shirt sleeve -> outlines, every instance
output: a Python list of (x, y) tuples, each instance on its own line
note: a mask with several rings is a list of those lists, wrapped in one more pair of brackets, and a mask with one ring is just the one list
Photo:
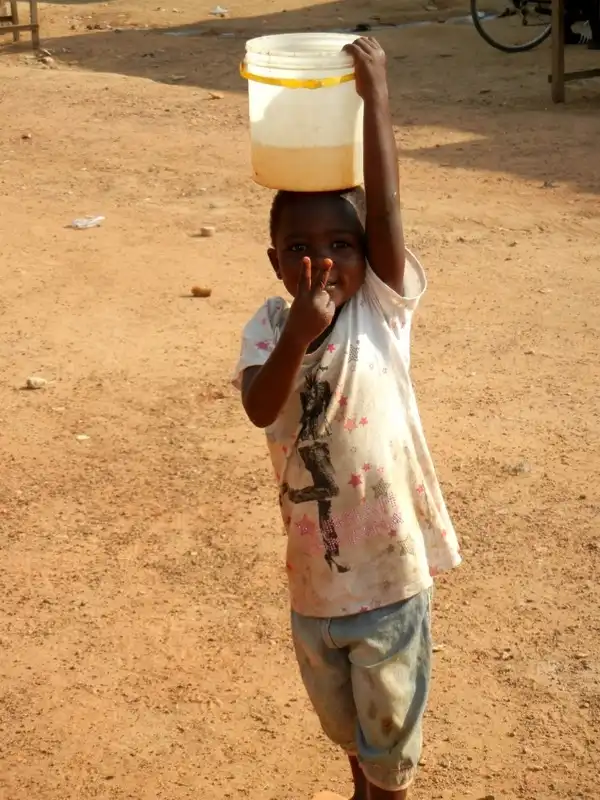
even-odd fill
[(402, 295), (399, 294), (381, 280), (370, 267), (368, 267), (363, 290), (367, 299), (378, 307), (389, 323), (399, 322), (401, 327), (405, 327), (411, 317), (426, 289), (427, 285), (426, 277), (422, 266), (414, 254), (407, 249), (404, 278), (404, 290)]
[(286, 307), (285, 301), (281, 298), (271, 298), (265, 302), (245, 326), (243, 330), (240, 355), (232, 379), (233, 384), (237, 389), (241, 389), (243, 372), (250, 367), (263, 365), (268, 359), (276, 343), (279, 332), (279, 327), (277, 323)]

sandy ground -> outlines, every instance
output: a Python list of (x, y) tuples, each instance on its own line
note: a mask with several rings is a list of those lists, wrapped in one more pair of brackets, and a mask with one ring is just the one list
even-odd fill
[[(231, 7), (231, 19), (216, 21), (190, 0), (162, 9), (144, 0), (42, 5), (43, 39), (53, 59), (45, 64), (7, 42), (0, 51), (0, 593), (0, 799), (5, 800), (168, 800), (234, 798), (301, 800), (324, 788), (349, 793), (346, 766), (325, 740), (306, 702), (289, 645), (282, 537), (262, 435), (248, 426), (230, 382), (241, 326), (265, 296), (278, 290), (265, 258), (269, 194), (249, 181), (244, 87), (237, 70), (245, 37), (273, 30), (350, 26), (375, 16), (385, 21), (440, 15), (420, 5), (348, 2), (302, 9), (298, 1), (258, 0)], [(513, 58), (493, 52), (466, 26), (439, 25), (381, 33), (389, 57), (408, 237), (429, 271), (430, 289), (414, 334), (414, 376), (429, 440), (465, 552), (465, 566), (438, 585), (435, 681), (416, 800), (599, 798), (600, 738), (599, 485), (600, 409), (598, 398), (600, 303), (599, 248), (598, 83), (572, 85), (567, 107), (551, 108), (546, 80), (548, 48)], [(75, 216), (105, 214), (105, 225), (87, 232), (67, 229)], [(52, 381), (41, 391), (20, 390), (29, 374)], [(210, 299), (189, 299), (193, 283), (213, 287)], [(201, 29), (195, 37), (167, 37), (163, 28)], [(202, 225), (217, 226), (215, 238), (197, 238)], [(570, 55), (571, 63), (590, 61), (582, 52)]]

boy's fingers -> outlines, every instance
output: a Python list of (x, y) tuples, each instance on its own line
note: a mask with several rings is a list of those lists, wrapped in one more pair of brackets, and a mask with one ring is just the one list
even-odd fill
[(373, 37), (359, 37), (350, 47), (354, 48), (354, 52), (358, 51), (364, 54), (369, 54), (378, 51), (380, 48), (379, 42)]
[(358, 46), (359, 38), (355, 42), (347, 44), (343, 47), (343, 51), (346, 52), (354, 58), (356, 58), (358, 52), (360, 52), (360, 48)]
[(303, 264), (299, 279), (299, 283), (298, 286), (300, 290), (306, 291), (310, 291), (312, 283), (311, 276), (312, 270), (311, 259), (308, 257), (303, 257)]
[(315, 291), (320, 290), (324, 290), (327, 284), (330, 272), (333, 266), (333, 263), (331, 259), (325, 259), (324, 261), (323, 268), (319, 271), (315, 277), (314, 283), (314, 287)]

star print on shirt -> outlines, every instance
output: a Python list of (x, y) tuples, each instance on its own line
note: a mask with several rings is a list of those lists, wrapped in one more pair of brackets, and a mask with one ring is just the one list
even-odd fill
[(362, 476), (358, 474), (354, 473), (353, 473), (349, 481), (347, 482), (354, 488), (356, 488), (361, 485), (362, 481)]
[(331, 353), (335, 352), (337, 346), (331, 343), (329, 345), (328, 343), (327, 350), (330, 354)]
[(314, 522), (305, 514), (300, 520), (296, 522), (296, 526), (302, 536), (314, 534), (316, 526)]
[(357, 362), (359, 354), (359, 345), (358, 341), (355, 345), (351, 344), (349, 348), (349, 352), (348, 361), (351, 362)]
[(344, 426), (345, 430), (351, 432), (357, 428), (356, 422), (352, 419), (350, 418), (345, 421)]
[(391, 487), (391, 484), (387, 483), (382, 477), (372, 488), (374, 495), (376, 499), (381, 499), (387, 495), (388, 491)]
[(260, 350), (266, 351), (270, 349), (272, 347), (271, 346), (270, 342), (266, 341), (261, 341), (256, 343), (256, 348)]
[(408, 537), (406, 538), (398, 538), (396, 543), (400, 554), (404, 556), (414, 554), (414, 548), (412, 540)]
[(366, 426), (368, 423), (368, 418), (366, 417), (362, 417), (360, 420), (359, 425), (364, 426)]

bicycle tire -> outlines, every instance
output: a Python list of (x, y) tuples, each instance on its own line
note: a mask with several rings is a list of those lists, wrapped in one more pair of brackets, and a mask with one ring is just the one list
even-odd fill
[(530, 51), (545, 41), (551, 35), (551, 24), (548, 25), (541, 34), (529, 42), (519, 45), (505, 45), (493, 39), (487, 31), (482, 27), (482, 19), (477, 8), (478, 0), (470, 0), (470, 13), (473, 24), (476, 30), (486, 43), (498, 50), (507, 53), (520, 53)]

